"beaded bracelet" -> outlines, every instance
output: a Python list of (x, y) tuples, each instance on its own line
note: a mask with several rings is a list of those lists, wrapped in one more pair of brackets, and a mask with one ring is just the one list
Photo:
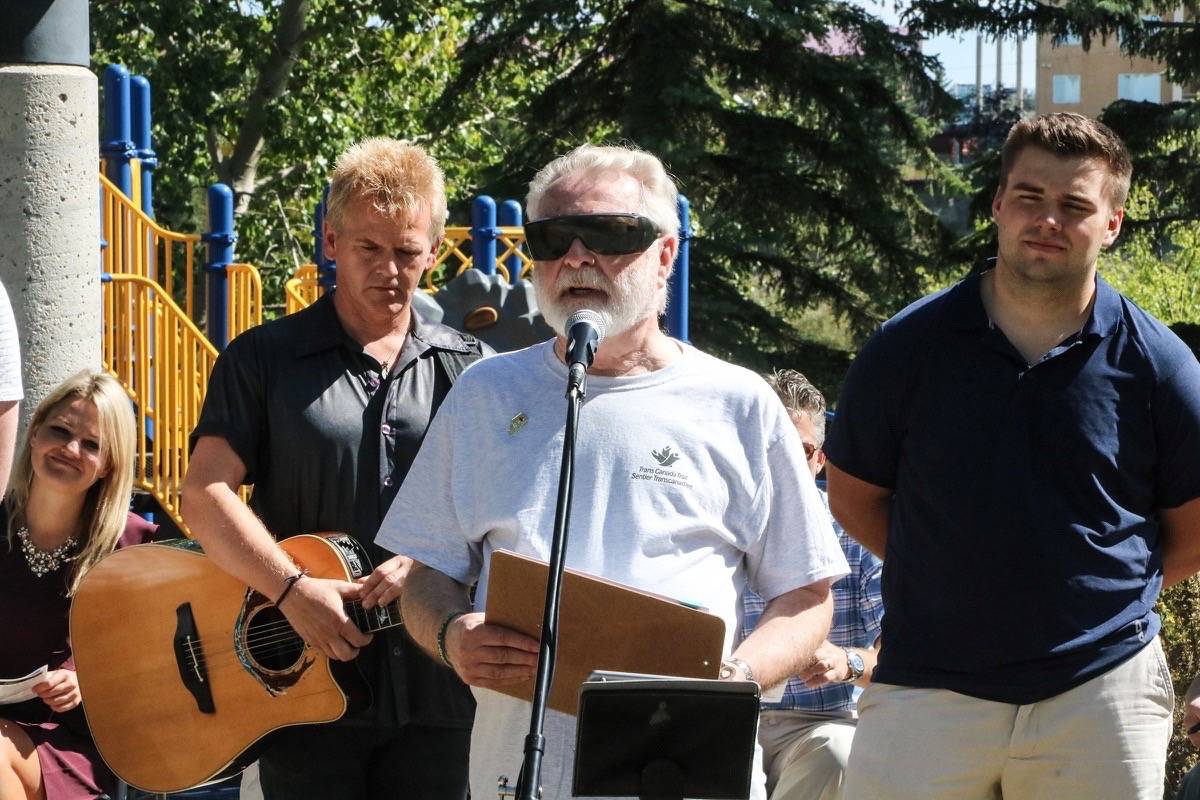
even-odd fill
[(444, 665), (452, 669), (454, 668), (448, 657), (446, 646), (446, 637), (449, 625), (457, 618), (467, 613), (463, 611), (457, 611), (449, 614), (444, 618), (440, 626), (437, 636), (437, 644), (438, 654)]
[(281, 593), (275, 602), (275, 606), (279, 606), (290, 592), (296, 583), (302, 578), (310, 574), (307, 569), (301, 569), (299, 572), (285, 579), (285, 584)]

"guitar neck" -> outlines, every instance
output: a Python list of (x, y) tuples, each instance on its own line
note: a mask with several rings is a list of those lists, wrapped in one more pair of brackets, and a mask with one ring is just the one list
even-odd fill
[(345, 611), (363, 633), (372, 633), (401, 625), (402, 619), (398, 599), (387, 605), (364, 609), (359, 601), (345, 604)]

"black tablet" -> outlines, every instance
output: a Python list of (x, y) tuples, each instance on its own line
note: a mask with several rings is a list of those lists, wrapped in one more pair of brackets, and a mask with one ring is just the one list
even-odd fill
[(576, 742), (573, 794), (580, 797), (628, 797), (672, 799), (721, 800), (749, 797), (759, 710), (759, 687), (755, 682), (725, 681), (595, 671), (581, 686)]

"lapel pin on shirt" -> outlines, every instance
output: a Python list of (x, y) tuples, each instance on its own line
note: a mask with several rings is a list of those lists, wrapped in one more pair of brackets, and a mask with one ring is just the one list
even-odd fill
[(512, 418), (508, 426), (508, 433), (510, 436), (514, 435), (527, 423), (528, 419), (527, 415), (522, 411)]

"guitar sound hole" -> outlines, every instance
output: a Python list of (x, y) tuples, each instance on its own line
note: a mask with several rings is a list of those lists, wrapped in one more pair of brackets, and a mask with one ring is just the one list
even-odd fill
[(272, 605), (257, 612), (247, 623), (246, 641), (249, 652), (254, 661), (265, 670), (279, 672), (287, 670), (295, 665), (302, 657), (304, 648), (303, 640), (295, 632), (280, 611)]

